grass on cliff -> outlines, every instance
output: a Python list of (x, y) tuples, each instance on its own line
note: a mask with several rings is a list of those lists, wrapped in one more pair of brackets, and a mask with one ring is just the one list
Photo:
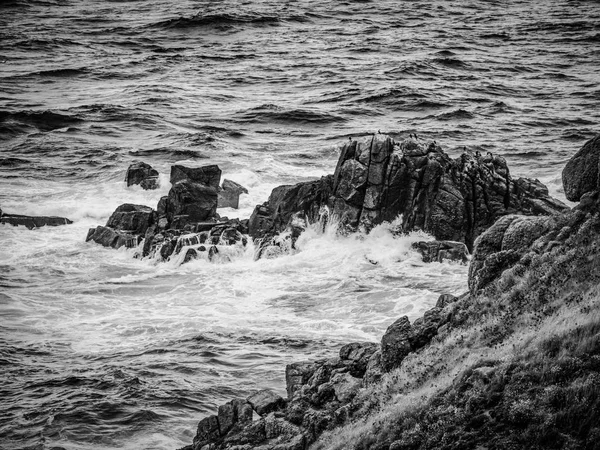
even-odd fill
[(456, 305), (451, 326), (440, 332), (429, 347), (407, 357), (399, 369), (387, 375), (382, 382), (361, 393), (357, 403), (361, 405), (354, 421), (341, 428), (325, 433), (312, 449), (466, 449), (571, 448), (600, 449), (600, 251), (600, 218), (584, 216), (567, 232), (558, 230), (544, 237), (537, 251), (525, 255), (518, 264), (478, 295), (467, 298)]

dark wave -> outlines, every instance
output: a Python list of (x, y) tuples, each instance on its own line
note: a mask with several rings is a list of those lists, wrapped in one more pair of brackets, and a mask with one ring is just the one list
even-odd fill
[(34, 73), (34, 75), (45, 77), (67, 77), (76, 76), (88, 73), (88, 69), (84, 67), (82, 68), (70, 68), (47, 70)]
[(285, 17), (281, 17), (273, 15), (247, 15), (222, 13), (220, 14), (214, 14), (198, 15), (190, 17), (182, 17), (163, 20), (150, 25), (152, 27), (167, 29), (181, 29), (210, 26), (256, 25), (277, 25), (284, 21), (289, 22), (305, 22), (311, 20), (304, 15), (300, 15)]
[(165, 148), (160, 148), (140, 150), (130, 151), (129, 154), (133, 156), (140, 157), (154, 156), (172, 157), (178, 159), (186, 158), (187, 159), (208, 159), (212, 156), (204, 152), (197, 150), (183, 150), (175, 149), (164, 147)]
[(306, 109), (286, 109), (273, 105), (262, 105), (262, 106), (250, 109), (237, 114), (238, 121), (254, 123), (268, 123), (272, 122), (281, 123), (303, 123), (324, 124), (345, 122), (346, 119), (338, 115)]
[(13, 132), (24, 131), (23, 125), (32, 126), (41, 131), (49, 131), (66, 127), (70, 125), (81, 123), (84, 120), (78, 117), (49, 111), (20, 111), (12, 113), (7, 111), (0, 110), (0, 134), (4, 132)]
[(0, 167), (4, 166), (5, 167), (14, 167), (20, 165), (28, 164), (32, 162), (26, 159), (25, 159), (13, 157), (10, 157), (6, 158), (0, 158)]
[(442, 113), (435, 116), (436, 119), (444, 121), (457, 120), (468, 120), (474, 118), (474, 114), (468, 111), (461, 109), (456, 110)]

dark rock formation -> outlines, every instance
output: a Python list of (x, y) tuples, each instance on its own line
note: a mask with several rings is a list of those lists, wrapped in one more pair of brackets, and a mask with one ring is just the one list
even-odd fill
[(128, 248), (135, 248), (140, 242), (142, 237), (133, 235), (127, 233), (103, 226), (97, 226), (99, 227), (89, 229), (86, 239), (86, 242), (93, 241), (105, 247), (109, 247), (117, 249), (124, 246)]
[(123, 204), (118, 207), (113, 213), (108, 220), (106, 226), (113, 229), (123, 231), (135, 235), (144, 235), (149, 227), (153, 225), (156, 221), (156, 212), (151, 208), (143, 205)]
[(238, 209), (239, 205), (239, 198), (242, 193), (248, 194), (248, 190), (246, 188), (235, 182), (227, 179), (223, 179), (222, 187), (218, 190), (218, 207), (221, 208), (228, 207)]
[(454, 261), (458, 261), (464, 263), (468, 262), (469, 253), (465, 244), (461, 242), (447, 241), (421, 241), (413, 244), (412, 247), (419, 251), (421, 254), (424, 262), (441, 262), (445, 260)]
[(190, 168), (179, 165), (175, 165), (171, 167), (170, 182), (174, 185), (183, 180), (187, 180), (193, 182), (202, 184), (217, 190), (219, 187), (221, 175), (221, 169), (216, 165), (211, 165), (195, 168)]
[(115, 210), (108, 220), (106, 226), (100, 226), (90, 229), (86, 238), (86, 242), (93, 241), (106, 247), (119, 248), (123, 246), (130, 248), (136, 247), (150, 228), (151, 230), (156, 221), (156, 212), (151, 208), (143, 205), (123, 204)]
[(74, 223), (67, 218), (51, 216), (29, 216), (3, 213), (0, 209), (0, 223), (5, 224), (9, 224), (15, 226), (24, 226), (30, 229), (39, 228), (45, 226), (58, 226)]
[(217, 201), (217, 190), (210, 186), (184, 179), (175, 183), (169, 192), (165, 207), (167, 220), (171, 227), (177, 229), (183, 229), (186, 225), (203, 221), (216, 217)]
[(392, 221), (402, 214), (404, 231), (419, 229), (429, 232), (437, 239), (464, 242), (470, 250), (476, 238), (500, 217), (511, 214), (540, 215), (557, 213), (568, 209), (564, 204), (548, 196), (547, 189), (537, 180), (524, 179), (512, 180), (504, 158), (490, 154), (483, 157), (465, 153), (455, 159), (450, 158), (440, 147), (433, 143), (427, 147), (410, 138), (399, 144), (388, 136), (375, 135), (366, 139), (349, 142), (343, 147), (334, 175), (292, 186), (282, 186), (275, 189), (265, 204), (257, 206), (250, 220), (250, 233), (253, 238), (262, 238), (284, 231), (297, 218), (315, 221), (323, 214), (323, 207), (327, 207), (343, 226), (351, 230), (363, 225), (367, 229), (384, 221)]
[(128, 187), (132, 185), (140, 185), (144, 190), (149, 190), (158, 188), (158, 179), (159, 173), (148, 164), (143, 162), (137, 162), (130, 165), (127, 171), (125, 180)]
[(264, 416), (272, 412), (280, 410), (281, 408), (285, 406), (285, 400), (270, 390), (266, 389), (265, 390), (259, 391), (251, 395), (247, 399), (247, 401), (260, 416)]
[(582, 195), (588, 192), (594, 191), (600, 188), (599, 168), (600, 160), (600, 135), (585, 143), (583, 147), (568, 161), (563, 170), (562, 175), (563, 186), (567, 199), (571, 201), (579, 201)]

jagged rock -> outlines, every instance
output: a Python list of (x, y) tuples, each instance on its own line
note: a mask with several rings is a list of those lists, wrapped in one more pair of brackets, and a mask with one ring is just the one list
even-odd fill
[(452, 261), (458, 261), (464, 263), (468, 262), (468, 257), (469, 253), (465, 244), (461, 242), (449, 241), (419, 241), (411, 245), (422, 254), (423, 262), (427, 263), (432, 262), (441, 262), (445, 260)]
[(453, 160), (434, 143), (427, 147), (412, 139), (397, 144), (387, 135), (375, 135), (368, 138), (350, 142), (343, 147), (334, 175), (292, 186), (281, 186), (273, 190), (267, 203), (257, 206), (250, 220), (250, 233), (253, 238), (264, 238), (285, 230), (295, 216), (305, 217), (314, 222), (322, 215), (322, 207), (327, 207), (343, 226), (352, 230), (362, 225), (367, 229), (384, 221), (392, 221), (402, 214), (404, 231), (419, 229), (429, 232), (437, 239), (462, 242), (471, 250), (475, 239), (501, 216), (517, 213), (529, 215), (552, 214), (569, 209), (564, 204), (548, 196), (547, 190), (539, 181), (522, 178), (514, 182), (503, 158), (489, 154), (482, 157), (466, 153)]
[(384, 370), (388, 372), (394, 368), (398, 367), (402, 361), (412, 350), (410, 341), (411, 327), (408, 317), (404, 316), (395, 321), (392, 325), (389, 326), (382, 338), (381, 345), (381, 364)]
[(199, 450), (205, 445), (217, 441), (220, 437), (219, 424), (217, 416), (213, 415), (201, 420), (198, 425), (196, 435), (193, 440), (193, 446), (194, 450)]
[(175, 165), (171, 167), (170, 182), (174, 185), (183, 180), (187, 180), (193, 182), (202, 184), (212, 188), (216, 191), (219, 187), (221, 175), (221, 169), (216, 165), (211, 165), (195, 168), (190, 168), (179, 165)]
[(288, 400), (292, 400), (299, 389), (308, 382), (320, 365), (318, 362), (296, 362), (286, 366), (285, 372), (286, 380), (286, 387)]
[(363, 386), (367, 387), (376, 383), (380, 380), (384, 373), (383, 367), (381, 361), (381, 350), (377, 350), (369, 359), (365, 373), (363, 377)]
[(366, 370), (368, 362), (371, 357), (379, 348), (378, 344), (367, 342), (358, 342), (344, 345), (339, 352), (339, 356), (342, 361), (348, 368), (350, 373), (353, 377), (362, 378)]
[(113, 213), (108, 220), (106, 226), (100, 226), (90, 229), (86, 238), (86, 242), (93, 241), (106, 247), (119, 248), (123, 246), (130, 248), (136, 247), (140, 243), (142, 239), (153, 226), (156, 220), (156, 212), (151, 208), (143, 205), (123, 204), (118, 207)]
[(600, 158), (600, 134), (585, 143), (581, 149), (568, 161), (563, 170), (562, 175), (562, 180), (566, 198), (571, 201), (579, 201), (582, 195), (600, 188), (599, 170)]
[(137, 162), (130, 165), (127, 171), (125, 180), (128, 187), (132, 185), (140, 185), (144, 190), (149, 190), (158, 188), (158, 179), (159, 173), (148, 164), (143, 162)]
[(45, 226), (59, 226), (73, 223), (72, 221), (66, 218), (53, 216), (32, 216), (9, 214), (3, 213), (0, 209), (0, 223), (5, 224), (9, 224), (15, 226), (23, 225), (29, 229), (39, 228)]
[(185, 179), (175, 183), (169, 192), (166, 202), (166, 217), (172, 228), (179, 229), (183, 229), (186, 225), (204, 221), (216, 217), (217, 201), (217, 192), (215, 188)]
[(268, 389), (264, 389), (253, 394), (248, 397), (247, 401), (260, 416), (263, 416), (275, 411), (282, 409), (285, 405), (285, 400), (281, 397)]
[(224, 178), (221, 189), (220, 188), (218, 192), (218, 207), (222, 208), (227, 207), (238, 209), (239, 205), (239, 198), (242, 193), (248, 194), (248, 190), (246, 188), (235, 182)]
[(442, 308), (442, 309), (451, 304), (457, 301), (459, 298), (450, 294), (441, 294), (436, 303), (436, 307)]
[(450, 321), (450, 315), (444, 312), (444, 307), (437, 306), (427, 311), (426, 311), (423, 317), (416, 319), (412, 326), (406, 316), (401, 317), (389, 326), (382, 338), (381, 345), (381, 354), (380, 361), (383, 371), (388, 372), (395, 368), (399, 367), (404, 359), (409, 353), (414, 352), (429, 344), (434, 336), (438, 333), (438, 329)]
[(547, 232), (552, 225), (551, 220), (547, 217), (531, 217), (515, 215), (510, 215), (500, 219), (489, 229), (477, 239), (471, 263), (469, 269), (469, 288), (473, 294), (501, 275), (502, 272), (519, 260), (533, 242)]
[(292, 186), (288, 185), (275, 188), (266, 203), (256, 207), (249, 221), (249, 234), (254, 238), (260, 238), (283, 231), (292, 221), (295, 216), (307, 217), (312, 221), (318, 220), (321, 210), (321, 206), (326, 205), (332, 188), (333, 176), (328, 176), (315, 181), (302, 183)]
[(143, 205), (123, 204), (118, 207), (113, 213), (108, 220), (106, 226), (115, 230), (119, 230), (134, 235), (144, 235), (150, 226), (154, 224), (156, 220), (156, 212), (151, 208)]
[(253, 412), (250, 404), (240, 399), (235, 399), (225, 404), (218, 407), (218, 417), (219, 431), (221, 436), (225, 436), (234, 426), (239, 423), (243, 425), (250, 423), (252, 420), (252, 416)]
[(142, 238), (125, 232), (102, 226), (97, 226), (99, 227), (89, 229), (86, 239), (86, 242), (93, 241), (106, 247), (109, 247), (117, 249), (124, 246), (128, 248), (133, 248), (137, 246)]
[(337, 400), (342, 403), (347, 403), (356, 395), (361, 385), (361, 379), (353, 376), (349, 373), (338, 373), (332, 376), (331, 383)]

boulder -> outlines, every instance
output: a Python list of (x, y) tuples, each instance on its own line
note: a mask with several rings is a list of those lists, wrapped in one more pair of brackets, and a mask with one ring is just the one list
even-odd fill
[(457, 261), (463, 263), (467, 263), (469, 254), (468, 250), (465, 244), (461, 242), (451, 241), (420, 241), (412, 244), (412, 247), (418, 251), (422, 256), (423, 261), (427, 263), (432, 262), (441, 262), (445, 260), (450, 261)]
[(86, 242), (93, 241), (106, 247), (109, 247), (117, 249), (124, 246), (128, 248), (134, 248), (140, 243), (141, 237), (126, 233), (125, 232), (102, 226), (97, 226), (99, 227), (89, 229), (88, 234), (86, 238)]
[(179, 165), (175, 165), (171, 167), (170, 181), (172, 185), (174, 185), (182, 180), (186, 180), (208, 186), (216, 190), (219, 188), (221, 173), (220, 168), (216, 165), (211, 165), (195, 168), (191, 168)]
[(39, 228), (45, 226), (59, 226), (73, 223), (72, 221), (66, 218), (53, 216), (31, 216), (3, 213), (0, 209), (0, 223), (5, 224), (9, 224), (15, 226), (24, 226), (29, 229)]
[(363, 377), (367, 367), (368, 362), (372, 355), (378, 350), (379, 346), (378, 344), (367, 342), (357, 342), (344, 345), (339, 352), (339, 356), (341, 360), (348, 369), (350, 374), (354, 377), (362, 378)]
[(218, 190), (218, 207), (221, 208), (228, 207), (238, 209), (239, 205), (239, 198), (242, 193), (248, 194), (248, 190), (246, 188), (235, 182), (227, 179), (223, 179), (222, 187)]
[(127, 171), (125, 180), (128, 187), (132, 185), (140, 185), (144, 190), (149, 190), (158, 188), (158, 179), (159, 173), (148, 164), (143, 162), (137, 162), (130, 165)]
[(107, 221), (106, 227), (125, 232), (134, 235), (144, 235), (150, 226), (152, 226), (156, 221), (156, 212), (151, 208), (143, 205), (123, 204), (116, 209)]
[(581, 149), (568, 161), (563, 170), (562, 175), (562, 180), (566, 198), (571, 201), (579, 201), (583, 194), (596, 190), (600, 187), (599, 171), (600, 155), (600, 134), (585, 143)]
[(183, 229), (186, 225), (204, 221), (216, 217), (217, 201), (217, 189), (210, 186), (185, 179), (175, 183), (170, 190), (165, 205), (167, 219), (172, 228)]
[(392, 325), (389, 326), (382, 338), (381, 345), (381, 365), (386, 373), (399, 366), (404, 358), (412, 351), (410, 339), (411, 335), (411, 326), (408, 317), (404, 316), (395, 321)]
[(470, 266), (468, 280), (470, 292), (474, 293), (481, 289), (498, 277), (507, 269), (512, 266), (526, 253), (533, 242), (542, 236), (553, 226), (550, 217), (534, 217), (511, 215), (500, 219), (477, 239)]
[(264, 389), (253, 394), (248, 397), (247, 401), (260, 416), (264, 416), (272, 412), (277, 411), (285, 407), (285, 400), (274, 392), (268, 389)]

